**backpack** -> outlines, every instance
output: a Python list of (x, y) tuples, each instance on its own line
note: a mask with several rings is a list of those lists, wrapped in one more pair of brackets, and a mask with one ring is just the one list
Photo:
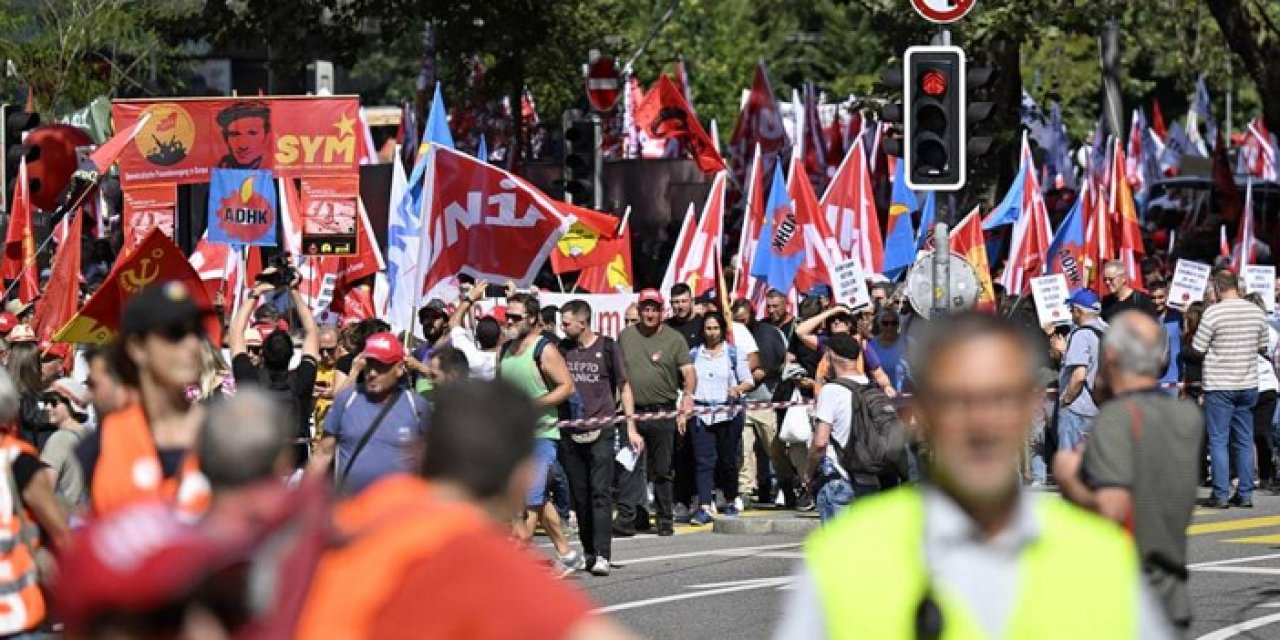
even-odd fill
[(844, 378), (838, 378), (830, 383), (848, 389), (851, 395), (850, 427), (849, 442), (843, 447), (833, 436), (830, 441), (835, 448), (841, 467), (850, 474), (880, 476), (897, 470), (906, 451), (907, 441), (905, 429), (893, 403), (880, 388), (873, 385), (862, 385)]
[[(1068, 334), (1067, 341), (1066, 351), (1070, 350), (1071, 339), (1075, 337), (1077, 332), (1084, 331), (1094, 334), (1098, 340), (1099, 350), (1101, 346), (1101, 342), (1104, 336), (1103, 331), (1096, 327), (1088, 325), (1084, 325), (1076, 328)], [(1088, 382), (1087, 372), (1089, 368), (1086, 365), (1086, 378), (1084, 386), (1084, 391), (1088, 393), (1091, 399), (1094, 399), (1094, 394)], [(1095, 362), (1098, 355), (1099, 354), (1095, 354)]]

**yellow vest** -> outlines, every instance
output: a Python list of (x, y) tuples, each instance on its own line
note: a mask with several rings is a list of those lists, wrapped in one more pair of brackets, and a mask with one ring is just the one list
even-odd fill
[[(1019, 569), (1018, 598), (1006, 627), (1006, 638), (1105, 640), (1136, 637), (1137, 627), (1138, 562), (1132, 543), (1120, 528), (1059, 499), (1035, 500), (1041, 535), (1023, 550)], [(915, 488), (902, 488), (861, 500), (811, 538), (806, 547), (807, 566), (816, 579), (828, 638), (916, 639), (916, 613), (929, 585), (923, 554), (924, 506), (921, 494)], [(943, 640), (986, 639), (986, 634), (962, 599), (934, 584), (933, 597), (941, 611)]]

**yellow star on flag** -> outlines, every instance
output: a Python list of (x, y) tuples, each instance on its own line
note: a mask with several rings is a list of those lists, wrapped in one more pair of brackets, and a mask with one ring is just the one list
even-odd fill
[(340, 137), (355, 136), (353, 128), (355, 121), (347, 117), (345, 112), (334, 125), (338, 129)]

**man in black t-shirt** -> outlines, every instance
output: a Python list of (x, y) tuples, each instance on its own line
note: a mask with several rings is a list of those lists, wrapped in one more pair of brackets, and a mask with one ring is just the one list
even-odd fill
[(1102, 299), (1102, 319), (1109, 323), (1112, 317), (1126, 310), (1138, 310), (1146, 313), (1154, 319), (1158, 313), (1153, 300), (1147, 295), (1132, 288), (1128, 279), (1124, 263), (1118, 260), (1106, 262), (1103, 272), (1103, 281), (1110, 293)]
[(257, 385), (279, 402), (290, 424), (296, 425), (295, 436), (303, 441), (295, 446), (296, 462), (299, 466), (305, 466), (309, 456), (311, 406), (319, 358), (319, 331), (309, 308), (297, 289), (300, 277), (289, 284), (289, 293), (294, 307), (298, 312), (304, 332), (301, 360), (296, 368), (290, 369), (294, 348), (292, 339), (286, 331), (277, 329), (263, 338), (262, 367), (254, 366), (248, 354), (244, 336), (253, 308), (261, 296), (273, 290), (275, 286), (262, 282), (257, 283), (233, 320), (229, 340), (232, 357), (232, 370), (237, 386)]
[(671, 316), (664, 322), (670, 327), (675, 330), (684, 338), (691, 349), (702, 343), (702, 317), (694, 313), (694, 304), (692, 290), (689, 285), (681, 282), (671, 287), (670, 292)]

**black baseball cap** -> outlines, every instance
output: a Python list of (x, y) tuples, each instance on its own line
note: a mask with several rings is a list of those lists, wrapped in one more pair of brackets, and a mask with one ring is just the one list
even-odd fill
[(204, 307), (194, 298), (188, 286), (179, 281), (169, 281), (148, 286), (129, 299), (121, 316), (120, 337), (151, 334), (185, 322), (200, 322), (213, 314), (212, 310)]
[(845, 359), (856, 359), (861, 355), (862, 349), (857, 340), (852, 336), (848, 334), (835, 334), (830, 337), (827, 342), (827, 347), (836, 355)]

